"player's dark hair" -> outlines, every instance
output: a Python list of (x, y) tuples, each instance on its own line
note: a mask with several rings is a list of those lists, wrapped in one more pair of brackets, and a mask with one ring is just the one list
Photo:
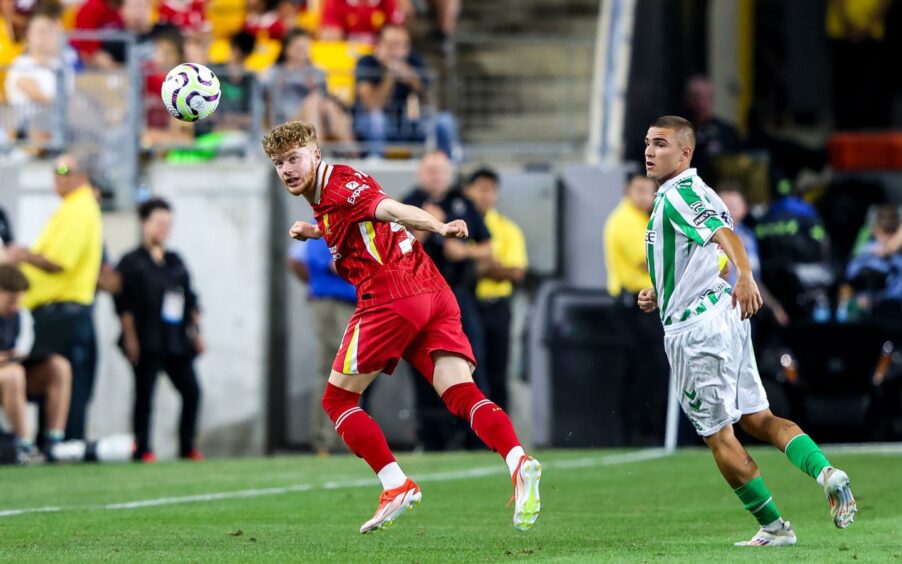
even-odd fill
[(171, 212), (172, 209), (170, 204), (165, 200), (161, 198), (154, 198), (142, 203), (138, 208), (138, 215), (141, 222), (147, 221), (154, 211), (163, 210)]
[(233, 35), (230, 40), (230, 46), (240, 52), (244, 60), (253, 53), (256, 45), (256, 36), (253, 34), (242, 30)]
[(496, 171), (488, 167), (480, 167), (468, 176), (467, 185), (472, 184), (481, 178), (485, 178), (493, 182), (497, 188), (500, 183), (500, 177)]
[(673, 130), (689, 144), (694, 150), (696, 141), (695, 127), (690, 121), (679, 116), (669, 115), (658, 117), (649, 127), (654, 127)]
[(10, 292), (23, 292), (28, 290), (30, 286), (29, 281), (17, 266), (10, 264), (0, 264), (0, 290)]

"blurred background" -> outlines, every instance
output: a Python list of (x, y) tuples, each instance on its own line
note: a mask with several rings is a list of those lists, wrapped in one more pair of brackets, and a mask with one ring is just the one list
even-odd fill
[[(311, 219), (309, 207), (285, 194), (258, 144), (267, 127), (294, 118), (317, 124), (326, 161), (349, 164), (373, 176), (390, 195), (419, 203), (438, 214), (461, 213), (484, 225), (494, 258), (477, 261), (429, 248), (457, 293), (481, 364), (477, 383), (508, 409), (529, 444), (554, 447), (647, 446), (665, 444), (668, 376), (659, 320), (635, 309), (635, 295), (646, 283), (643, 239), (654, 186), (641, 178), (644, 133), (659, 114), (685, 115), (699, 130), (694, 166), (728, 204), (768, 295), (754, 326), (758, 365), (774, 411), (797, 421), (821, 442), (899, 441), (902, 432), (902, 234), (902, 84), (893, 64), (902, 44), (902, 2), (890, 0), (494, 0), (0, 0), (0, 228), (7, 262), (23, 265), (32, 287), (23, 303), (34, 310), (39, 346), (45, 315), (69, 300), (47, 296), (46, 277), (29, 275), (52, 235), (72, 243), (84, 230), (78, 221), (55, 221), (61, 207), (60, 181), (82, 173), (100, 199), (104, 250), (97, 299), (86, 305), (92, 325), (83, 345), (54, 348), (72, 364), (68, 437), (94, 439), (139, 431), (139, 459), (247, 455), (299, 450), (341, 452), (316, 409), (323, 385), (322, 360), (330, 361), (353, 303), (314, 245), (292, 245), (286, 232), (295, 219)], [(379, 380), (364, 400), (396, 449), (465, 449), (474, 443), (405, 366)], [(206, 64), (219, 76), (223, 92), (215, 115), (190, 125), (169, 118), (158, 92), (167, 70), (184, 61)], [(149, 344), (140, 311), (162, 308), (180, 332), (177, 344)], [(175, 302), (168, 282), (157, 288), (133, 252), (170, 251), (156, 266), (181, 277)], [(46, 394), (36, 393), (28, 409), (29, 434), (39, 433)], [(138, 366), (128, 324), (138, 324), (139, 347), (160, 362)], [(669, 440), (696, 445), (695, 433), (681, 421)], [(64, 272), (86, 257), (67, 256)], [(59, 159), (75, 156), (64, 170)]]

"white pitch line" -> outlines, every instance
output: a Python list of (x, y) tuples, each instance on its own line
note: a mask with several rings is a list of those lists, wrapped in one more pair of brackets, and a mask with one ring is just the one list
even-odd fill
[[(323, 484), (298, 484), (284, 487), (262, 488), (173, 497), (158, 498), (100, 505), (16, 509), (0, 511), (0, 517), (8, 517), (37, 512), (57, 512), (77, 510), (124, 510), (163, 506), (280, 495), (317, 490), (326, 490), (374, 486), (379, 483), (374, 477), (337, 482), (327, 482)], [(546, 468), (569, 469), (622, 464), (644, 461), (668, 456), (662, 448), (600, 457), (590, 457), (553, 462), (545, 464)], [(497, 465), (454, 471), (430, 473), (416, 476), (418, 482), (437, 482), (461, 480), (509, 473), (501, 463)]]

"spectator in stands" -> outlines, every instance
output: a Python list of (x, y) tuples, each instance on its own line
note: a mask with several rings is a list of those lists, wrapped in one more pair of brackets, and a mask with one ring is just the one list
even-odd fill
[(91, 189), (89, 178), (93, 160), (85, 156), (79, 157), (66, 153), (57, 158), (55, 169), (55, 191), (62, 198), (62, 202), (31, 249), (15, 246), (8, 251), (11, 261), (20, 264), (31, 285), (22, 303), (33, 313), (35, 324), (34, 356), (60, 354), (68, 360), (72, 369), (72, 395), (66, 427), (67, 439), (84, 440), (87, 407), (92, 395), (96, 364), (95, 333), (91, 312), (101, 266), (102, 232), (100, 209)]
[(324, 0), (319, 38), (323, 40), (342, 40), (357, 41), (369, 44), (375, 44), (381, 29), (387, 25), (403, 26), (406, 16), (401, 2), (395, 0)]
[(873, 230), (874, 239), (865, 244), (859, 253), (850, 260), (845, 273), (845, 282), (840, 289), (840, 303), (838, 307), (838, 318), (853, 321), (860, 316), (870, 316), (879, 322), (889, 322), (902, 326), (902, 252), (887, 252), (886, 245), (900, 229), (900, 216), (898, 208), (891, 205), (883, 205), (877, 209)]
[(712, 169), (713, 160), (722, 155), (726, 155), (738, 152), (743, 147), (738, 132), (734, 126), (715, 116), (714, 109), (715, 100), (714, 93), (714, 86), (708, 77), (700, 75), (692, 76), (687, 82), (685, 94), (688, 113), (688, 117), (695, 127), (696, 131), (696, 149), (693, 155), (693, 166), (706, 178), (715, 177), (716, 171)]
[[(471, 201), (458, 189), (453, 189), (453, 170), (448, 158), (443, 152), (433, 151), (423, 155), (418, 171), (419, 185), (404, 199), (404, 203), (423, 208), (444, 222), (461, 219), (467, 223), (470, 241), (445, 239), (422, 232), (414, 233), (453, 291), (459, 304), (463, 329), (469, 340), (478, 364), (474, 378), (479, 387), (487, 391), (482, 369), (485, 338), (475, 293), (478, 280), (476, 262), (492, 260), (490, 234), (481, 216)], [(416, 387), (419, 438), (426, 450), (443, 450), (451, 439), (449, 426), (453, 421), (425, 378), (418, 377), (414, 379)]]
[(18, 306), (29, 286), (27, 278), (16, 266), (3, 263), (0, 267), (0, 398), (6, 416), (19, 440), (20, 461), (32, 458), (34, 448), (26, 428), (26, 398), (40, 399), (45, 402), (45, 434), (39, 445), (48, 458), (52, 458), (53, 446), (63, 440), (71, 393), (71, 367), (66, 359), (56, 354), (37, 356), (33, 355), (31, 349), (34, 338), (33, 320), (27, 310)]
[[(26, 34), (29, 20), (35, 7), (35, 0), (0, 0), (0, 70), (7, 66), (24, 51)], [(61, 8), (57, 2), (53, 0), (53, 3)]]
[(607, 286), (608, 292), (613, 296), (618, 296), (625, 291), (634, 295), (651, 284), (646, 261), (645, 234), (657, 187), (654, 182), (643, 174), (631, 174), (624, 188), (624, 197), (606, 220), (603, 235), (605, 260), (608, 279)]
[(212, 66), (211, 70), (219, 77), (221, 88), (221, 95), (216, 115), (217, 129), (234, 129), (247, 131), (251, 125), (252, 98), (255, 81), (254, 77), (248, 70), (245, 65), (246, 60), (254, 51), (256, 40), (255, 36), (245, 31), (238, 31), (230, 40), (229, 58), (226, 64)]
[(628, 376), (624, 381), (624, 398), (630, 408), (624, 413), (629, 444), (642, 445), (660, 444), (663, 437), (667, 382), (669, 367), (663, 345), (663, 331), (660, 321), (653, 316), (644, 315), (635, 307), (638, 292), (651, 284), (646, 259), (645, 235), (657, 188), (654, 182), (643, 174), (635, 173), (629, 175), (624, 187), (624, 196), (605, 221), (603, 239), (608, 294), (619, 298), (626, 307), (622, 316), (633, 337), (629, 351), (630, 360), (626, 368)]
[[(780, 303), (768, 290), (761, 276), (761, 264), (758, 241), (753, 229), (743, 222), (748, 214), (748, 205), (738, 183), (730, 181), (723, 181), (717, 191), (728, 210), (732, 219), (732, 229), (739, 237), (748, 255), (754, 279), (758, 281), (758, 286), (766, 307), (772, 314), (776, 322), (781, 326), (785, 327), (789, 325), (790, 319), (786, 311)], [(725, 278), (732, 285), (736, 284), (737, 272), (731, 266)]]
[(356, 289), (337, 275), (333, 258), (324, 239), (311, 239), (304, 242), (294, 241), (290, 249), (288, 263), (291, 270), (300, 281), (308, 285), (308, 300), (313, 313), (313, 323), (318, 340), (320, 360), (315, 389), (311, 397), (311, 425), (313, 450), (320, 455), (325, 455), (339, 446), (338, 437), (330, 420), (321, 407), (321, 398), (330, 374), (335, 352), (339, 347), (349, 320), (356, 307)]
[(185, 60), (183, 39), (178, 31), (172, 28), (153, 35), (153, 59), (145, 69), (144, 103), (146, 120), (146, 128), (144, 132), (144, 145), (187, 145), (193, 142), (194, 134), (192, 125), (172, 118), (160, 97), (160, 89), (168, 71)]
[(834, 279), (829, 263), (829, 248), (823, 221), (815, 208), (796, 194), (792, 182), (784, 178), (774, 183), (772, 201), (768, 210), (755, 227), (755, 234), (759, 243), (763, 281), (772, 291), (791, 319), (813, 319), (820, 322), (829, 320), (831, 308), (827, 291)]
[(326, 83), (326, 77), (323, 71), (312, 64), (310, 52), (312, 39), (308, 33), (301, 29), (295, 29), (285, 36), (280, 53), (275, 64), (267, 73), (265, 80), (270, 100), (271, 122), (276, 123), (297, 120), (306, 122), (316, 127), (323, 140), (348, 144), (354, 141), (350, 116), (341, 103), (328, 94)]
[(141, 205), (138, 212), (143, 235), (141, 245), (123, 257), (117, 268), (123, 279), (122, 290), (115, 301), (122, 328), (120, 344), (127, 359), (133, 368), (135, 377), (135, 402), (133, 421), (136, 444), (134, 459), (145, 463), (156, 460), (152, 450), (150, 422), (154, 390), (159, 370), (165, 371), (182, 398), (182, 409), (179, 427), (180, 457), (199, 461), (202, 456), (195, 446), (195, 439), (200, 390), (193, 364), (195, 357), (204, 352), (204, 343), (200, 329), (200, 310), (186, 265), (178, 254), (166, 248), (172, 221), (171, 206), (162, 199), (151, 199)]
[(464, 191), (484, 220), (492, 241), (492, 257), (477, 262), (477, 269), (480, 277), (476, 290), (481, 321), (485, 337), (484, 356), (483, 360), (485, 379), (488, 387), (486, 395), (505, 411), (509, 408), (507, 379), (511, 342), (511, 324), (512, 318), (511, 301), (515, 286), (523, 281), (527, 265), (527, 256), (525, 239), (522, 231), (513, 220), (500, 214), (497, 209), (499, 182), (498, 173), (489, 168), (480, 168), (470, 175)]
[(287, 33), (297, 28), (298, 22), (298, 2), (294, 0), (249, 0), (246, 5), (246, 13), (243, 31), (250, 33), (261, 39), (270, 39), (280, 41), (284, 39)]
[[(119, 10), (122, 5), (122, 0), (86, 0), (77, 11), (75, 19), (75, 29), (79, 31), (86, 30), (123, 30), (125, 26), (122, 15)], [(113, 68), (117, 65), (109, 53), (101, 49), (101, 40), (73, 40), (72, 45), (78, 52), (81, 59), (88, 66), (105, 69)]]
[(359, 58), (355, 71), (357, 98), (354, 110), (354, 128), (358, 139), (369, 143), (374, 154), (382, 154), (386, 141), (397, 142), (424, 142), (436, 146), (452, 159), (459, 160), (460, 151), (454, 119), (447, 112), (432, 114), (428, 92), (429, 80), (427, 70), (421, 58), (411, 50), (410, 35), (405, 27), (397, 25), (386, 25), (381, 30), (373, 54)]
[(162, 24), (170, 24), (180, 29), (184, 34), (203, 33), (209, 31), (210, 26), (205, 15), (205, 0), (160, 0), (158, 7), (158, 22)]
[(51, 110), (60, 90), (59, 78), (63, 79), (65, 84), (71, 76), (77, 60), (74, 52), (63, 49), (63, 33), (59, 15), (51, 12), (36, 11), (28, 24), (25, 52), (14, 60), (6, 76), (5, 87), (7, 101), (15, 111), (17, 136), (21, 139), (28, 139), (41, 143), (50, 139), (54, 130), (63, 126), (54, 119), (56, 114)]

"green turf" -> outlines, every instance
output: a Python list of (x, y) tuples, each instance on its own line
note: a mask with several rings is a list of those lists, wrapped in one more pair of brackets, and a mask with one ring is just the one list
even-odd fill
[[(595, 561), (803, 561), (807, 562), (874, 561), (902, 562), (902, 455), (828, 453), (834, 463), (850, 472), (861, 512), (851, 530), (834, 529), (821, 489), (774, 450), (756, 449), (752, 451), (784, 516), (792, 521), (800, 541), (796, 547), (775, 549), (739, 549), (731, 543), (751, 537), (758, 527), (718, 474), (707, 451), (683, 451), (671, 457), (623, 464), (595, 464), (617, 454), (613, 451), (558, 451), (539, 453), (543, 464), (543, 513), (533, 530), (522, 534), (511, 527), (511, 509), (504, 509), (511, 487), (500, 458), (489, 454), (459, 454), (440, 456), (402, 456), (399, 461), (413, 478), (483, 467), (496, 473), (459, 480), (422, 479), (423, 504), (385, 531), (362, 537), (356, 529), (374, 511), (379, 489), (377, 485), (349, 486), (348, 482), (372, 477), (364, 462), (346, 455), (324, 459), (301, 457), (144, 465), (96, 465), (0, 469), (0, 510), (60, 506), (62, 511), (0, 517), (0, 559), (39, 561), (210, 561), (461, 562), (521, 560), (582, 562)], [(313, 489), (262, 496), (122, 510), (104, 509), (105, 504), (160, 498), (289, 486), (309, 483)], [(573, 468), (574, 460), (593, 465)], [(322, 489), (329, 480), (341, 487)]]

